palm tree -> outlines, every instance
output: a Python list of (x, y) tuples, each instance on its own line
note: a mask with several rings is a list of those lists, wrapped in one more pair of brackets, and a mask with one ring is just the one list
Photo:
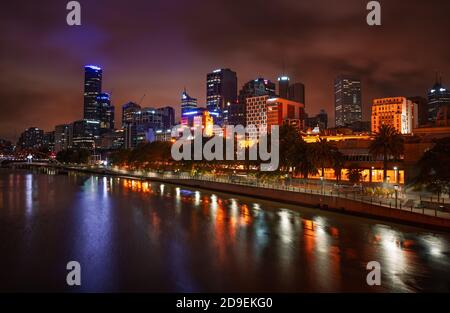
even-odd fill
[(383, 181), (387, 183), (387, 170), (389, 158), (392, 157), (397, 160), (404, 151), (404, 140), (402, 135), (396, 131), (396, 129), (389, 125), (382, 125), (379, 130), (376, 134), (375, 139), (371, 143), (370, 148), (370, 152), (374, 157), (383, 156)]
[(333, 152), (332, 165), (336, 179), (336, 180), (338, 183), (341, 179), (341, 174), (345, 164), (345, 158), (343, 154), (340, 151), (336, 150)]
[(314, 144), (314, 150), (313, 148), (315, 162), (317, 165), (321, 170), (321, 177), (324, 177), (324, 169), (326, 165), (331, 165), (331, 164), (333, 160), (333, 156), (337, 149), (334, 145), (327, 141), (327, 139), (322, 138), (318, 138), (320, 139)]

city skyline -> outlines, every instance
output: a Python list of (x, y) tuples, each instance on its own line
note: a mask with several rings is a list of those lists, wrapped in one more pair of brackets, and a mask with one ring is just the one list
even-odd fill
[[(239, 90), (245, 82), (262, 76), (275, 82), (279, 75), (286, 74), (294, 81), (302, 81), (306, 87), (306, 111), (312, 116), (324, 108), (328, 113), (332, 127), (334, 119), (333, 80), (339, 73), (358, 76), (362, 80), (363, 120), (369, 120), (372, 99), (393, 96), (425, 96), (435, 81), (436, 71), (441, 73), (443, 85), (448, 86), (450, 81), (450, 71), (447, 53), (449, 44), (441, 39), (450, 28), (445, 9), (449, 4), (442, 1), (433, 6), (415, 1), (408, 4), (383, 3), (383, 25), (375, 30), (365, 24), (365, 4), (354, 1), (343, 9), (330, 1), (319, 1), (315, 5), (284, 1), (253, 8), (250, 1), (243, 4), (238, 13), (239, 25), (228, 25), (206, 14), (207, 10), (218, 11), (223, 18), (235, 13), (233, 6), (223, 2), (209, 3), (198, 1), (190, 5), (169, 3), (146, 3), (139, 1), (129, 7), (113, 1), (103, 8), (102, 3), (83, 3), (82, 26), (70, 27), (65, 24), (65, 6), (50, 0), (45, 10), (38, 4), (26, 4), (27, 10), (18, 10), (19, 3), (5, 5), (2, 18), (3, 29), (11, 31), (2, 35), (2, 46), (9, 48), (2, 52), (2, 83), (0, 89), (3, 99), (1, 106), (0, 137), (15, 140), (26, 127), (34, 126), (49, 130), (58, 124), (71, 122), (82, 117), (82, 66), (86, 64), (98, 64), (105, 68), (103, 90), (112, 93), (112, 101), (118, 113), (122, 105), (130, 101), (138, 102), (146, 94), (142, 106), (154, 107), (173, 106), (179, 111), (179, 98), (184, 87), (203, 107), (206, 103), (205, 75), (217, 68), (229, 68), (237, 72)], [(260, 17), (271, 11), (275, 12), (269, 16), (286, 23), (270, 23), (271, 27), (263, 35), (250, 33), (256, 27), (263, 27), (267, 24)], [(206, 42), (207, 31), (197, 24), (207, 22), (217, 26), (220, 40)], [(137, 17), (132, 20), (122, 19), (116, 12), (124, 12)], [(189, 13), (199, 13), (200, 19), (186, 19)], [(95, 12), (106, 11), (96, 20)], [(130, 46), (136, 49), (123, 49)]]

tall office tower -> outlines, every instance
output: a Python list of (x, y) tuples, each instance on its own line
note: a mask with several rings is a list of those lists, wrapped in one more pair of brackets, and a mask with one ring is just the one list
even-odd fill
[(123, 128), (127, 125), (131, 124), (133, 121), (134, 116), (134, 112), (136, 112), (141, 110), (141, 106), (133, 102), (129, 102), (123, 105), (122, 106), (122, 128)]
[(288, 92), (288, 99), (292, 100), (293, 101), (301, 103), (306, 105), (305, 98), (305, 85), (302, 83), (299, 82), (289, 85)]
[(247, 98), (267, 95), (271, 98), (276, 96), (276, 88), (275, 84), (269, 80), (262, 78), (257, 78), (259, 79), (252, 80), (246, 83), (239, 92), (238, 103), (234, 104), (231, 104), (230, 109), (229, 123), (232, 125), (240, 125), (247, 126), (246, 115), (246, 102)]
[(45, 132), (44, 134), (43, 141), (43, 145), (42, 145), (44, 149), (49, 152), (54, 152), (55, 150), (55, 131), (51, 131), (49, 132)]
[(72, 136), (71, 140), (72, 144), (72, 147), (93, 150), (96, 146), (99, 141), (100, 136), (99, 135), (99, 131), (100, 127), (99, 126), (100, 122), (97, 120), (92, 120), (82, 119), (84, 120), (79, 120), (72, 123)]
[(426, 98), (419, 96), (415, 96), (413, 97), (409, 97), (408, 100), (410, 100), (417, 105), (417, 111), (418, 121), (417, 121), (419, 126), (426, 125), (428, 124), (428, 101)]
[(285, 99), (289, 99), (289, 77), (285, 76), (282, 76), (278, 77), (278, 93), (280, 97)]
[(428, 95), (428, 122), (435, 125), (439, 110), (444, 107), (450, 105), (450, 90), (442, 85), (441, 79), (437, 80), (434, 86), (429, 90)]
[(374, 99), (372, 107), (372, 132), (374, 133), (378, 132), (382, 125), (389, 125), (395, 129), (398, 133), (405, 134), (411, 133), (413, 129), (417, 127), (417, 115), (416, 111), (417, 104), (416, 104), (404, 97), (391, 97), (393, 98)]
[(71, 145), (70, 141), (71, 133), (71, 125), (69, 124), (63, 124), (55, 126), (55, 153), (57, 153), (63, 150), (67, 150)]
[(228, 103), (236, 103), (237, 97), (237, 76), (235, 72), (227, 68), (228, 69), (219, 69), (215, 70), (211, 73), (207, 73), (206, 90), (206, 96), (207, 108), (209, 112), (217, 111), (221, 112), (226, 109)]
[(44, 137), (44, 131), (36, 127), (31, 127), (27, 129), (21, 134), (17, 145), (22, 149), (26, 149), (37, 150), (43, 147)]
[(104, 133), (114, 129), (115, 125), (115, 109), (113, 105), (111, 105), (110, 96), (108, 93), (100, 93), (96, 98), (96, 105), (98, 109), (98, 119), (100, 123), (99, 128), (100, 126), (100, 134)]
[(361, 82), (359, 79), (348, 76), (340, 75), (335, 80), (334, 84), (335, 106), (335, 126), (337, 127), (350, 125), (356, 122), (362, 121), (362, 111), (361, 88)]
[(100, 67), (93, 65), (87, 65), (83, 68), (85, 69), (84, 90), (84, 119), (99, 120), (99, 111), (96, 100), (97, 96), (101, 93), (102, 87), (102, 70)]
[(187, 90), (184, 90), (181, 97), (181, 115), (193, 109), (197, 108), (197, 99), (189, 96), (186, 91)]
[(160, 112), (160, 113), (162, 117), (162, 126), (164, 130), (172, 129), (173, 126), (175, 126), (175, 112), (174, 108), (170, 106), (165, 106), (167, 107), (158, 108), (157, 111)]

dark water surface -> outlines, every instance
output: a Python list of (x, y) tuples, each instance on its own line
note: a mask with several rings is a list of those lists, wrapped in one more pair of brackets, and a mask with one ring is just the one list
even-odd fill
[[(413, 291), (450, 291), (450, 235), (432, 231), (279, 203), (164, 184), (125, 179), (80, 175), (56, 176), (27, 172), (0, 170), (0, 291), (78, 291), (101, 292), (111, 291), (172, 292), (226, 292), (301, 291), (305, 292), (370, 291), (404, 292)], [(79, 288), (66, 286), (66, 264), (71, 260), (79, 261), (82, 269), (82, 284)], [(382, 284), (379, 288), (366, 285), (366, 263), (377, 260), (381, 265)]]

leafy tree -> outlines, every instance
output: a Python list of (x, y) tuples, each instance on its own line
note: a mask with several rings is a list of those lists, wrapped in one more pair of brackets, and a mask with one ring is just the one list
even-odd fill
[(425, 152), (421, 159), (418, 161), (419, 174), (415, 182), (416, 186), (424, 187), (429, 191), (439, 196), (446, 193), (450, 195), (450, 136), (437, 141), (433, 148)]
[(362, 179), (362, 169), (352, 168), (347, 171), (347, 176), (350, 182), (354, 184), (359, 183)]
[(330, 165), (333, 163), (334, 154), (335, 154), (337, 149), (334, 145), (327, 141), (327, 139), (321, 138), (319, 138), (319, 139), (313, 146), (314, 163), (315, 163), (317, 167), (321, 169), (321, 177), (324, 177), (324, 172), (325, 166)]

